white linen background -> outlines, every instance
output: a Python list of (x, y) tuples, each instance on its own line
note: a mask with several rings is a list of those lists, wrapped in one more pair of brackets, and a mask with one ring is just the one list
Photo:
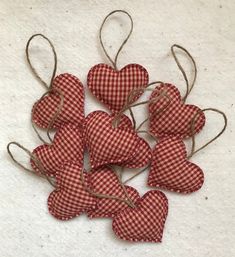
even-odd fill
[[(231, 0), (224, 1), (214, 0), (205, 1), (181, 0), (142, 0), (134, 1), (122, 0), (116, 1), (80, 0), (0, 0), (0, 68), (1, 74), (0, 87), (0, 251), (2, 257), (24, 256), (37, 257), (61, 256), (102, 257), (109, 256), (182, 257), (186, 256), (196, 257), (200, 256), (227, 257), (235, 256), (234, 244), (235, 240), (235, 188), (234, 184), (235, 150), (234, 118), (235, 88), (235, 2)], [(51, 39), (55, 46), (58, 56), (58, 73), (68, 72), (78, 76), (85, 85), (87, 72), (95, 64), (108, 61), (104, 56), (98, 42), (98, 32), (100, 24), (106, 15), (114, 9), (125, 9), (132, 15), (134, 22), (134, 31), (132, 37), (124, 48), (119, 58), (118, 66), (136, 62), (146, 67), (150, 75), (150, 81), (161, 80), (175, 83), (183, 94), (185, 90), (185, 83), (170, 54), (170, 47), (174, 42), (183, 45), (190, 51), (197, 61), (199, 72), (198, 80), (187, 102), (198, 105), (203, 108), (208, 107), (219, 108), (227, 114), (229, 121), (228, 128), (224, 135), (210, 146), (193, 157), (192, 161), (201, 166), (205, 173), (205, 184), (199, 192), (186, 196), (165, 192), (169, 199), (169, 213), (166, 224), (162, 244), (130, 243), (117, 239), (111, 230), (111, 220), (105, 219), (88, 220), (85, 215), (67, 222), (60, 222), (48, 214), (46, 199), (52, 188), (46, 181), (21, 170), (13, 164), (6, 152), (6, 144), (15, 139), (30, 149), (40, 144), (30, 124), (30, 112), (33, 103), (44, 93), (44, 89), (31, 73), (25, 59), (24, 51), (26, 42), (33, 33), (43, 33)], [(104, 31), (106, 45), (112, 54), (129, 28), (128, 20), (119, 15), (112, 23), (108, 23)], [(32, 56), (35, 64), (44, 78), (51, 72), (52, 62), (48, 46), (40, 40), (34, 42)], [(199, 145), (216, 134), (222, 126), (222, 118), (208, 112), (208, 122), (205, 129), (197, 138)], [(94, 110), (104, 108), (86, 91), (86, 114)], [(147, 173), (135, 179), (131, 184), (143, 193), (148, 189), (145, 185)], [(144, 118), (146, 106), (135, 110), (138, 123)], [(27, 164), (27, 158), (19, 151), (14, 151), (18, 159)], [(148, 97), (148, 93), (140, 99)], [(191, 69), (186, 63), (187, 70)]]

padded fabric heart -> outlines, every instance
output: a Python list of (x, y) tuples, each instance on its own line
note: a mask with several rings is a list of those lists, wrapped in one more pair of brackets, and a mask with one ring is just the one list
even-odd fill
[[(107, 167), (103, 167), (91, 172), (90, 171), (89, 180), (89, 186), (94, 192), (109, 195), (115, 196), (123, 199), (127, 199), (124, 191), (120, 184), (116, 174), (113, 170)], [(119, 201), (114, 199), (109, 199), (105, 198), (97, 199), (96, 209), (90, 210), (87, 213), (89, 218), (108, 217), (113, 217), (118, 212), (128, 207), (128, 205), (124, 202)], [(125, 186), (128, 196), (134, 204), (140, 197), (139, 194), (135, 188), (129, 186)]]
[[(75, 163), (71, 163), (67, 162), (62, 166), (60, 171), (56, 173), (57, 189), (53, 191), (50, 195), (48, 199), (48, 204), (49, 212), (56, 218), (62, 220), (68, 220), (75, 217), (88, 210), (95, 208), (96, 203), (96, 199), (88, 193), (85, 189), (81, 179), (81, 172), (83, 172), (83, 168), (82, 168), (81, 164)], [(84, 173), (84, 182), (87, 186), (88, 180), (87, 175), (88, 174)]]
[[(97, 99), (107, 106), (112, 112), (116, 113), (120, 111), (125, 105), (129, 95), (132, 90), (140, 88), (147, 86), (149, 79), (148, 73), (145, 68), (140, 65), (136, 64), (130, 64), (126, 66), (119, 71), (115, 70), (110, 66), (105, 64), (99, 64), (91, 68), (88, 74), (87, 83), (88, 86), (93, 95), (97, 97)], [(139, 92), (133, 99), (132, 103), (138, 99), (142, 94), (144, 92)]]
[[(82, 130), (80, 126), (72, 125), (69, 124), (62, 127), (56, 132), (52, 145), (48, 145), (44, 144), (34, 149), (33, 153), (36, 157), (41, 163), (43, 167), (46, 174), (50, 176), (54, 176), (59, 169), (61, 165), (67, 161), (74, 161), (83, 164), (84, 147), (84, 143), (82, 134)], [(31, 166), (37, 173), (41, 173), (37, 167), (31, 158)]]
[[(53, 82), (52, 89), (58, 90), (62, 92), (64, 99), (63, 106), (61, 111), (53, 124), (53, 128), (59, 128), (66, 124), (81, 124), (84, 119), (84, 89), (82, 84), (78, 78), (70, 74), (65, 73), (60, 75), (55, 78)], [(54, 116), (58, 109), (61, 99), (58, 93), (53, 91), (42, 99), (36, 102), (32, 110), (32, 119), (39, 127), (43, 128), (47, 128), (50, 122)]]
[(204, 175), (202, 170), (195, 164), (187, 160), (187, 153), (186, 148), (183, 141), (176, 137), (168, 137), (160, 140), (153, 151), (153, 158), (149, 175), (148, 180), (148, 186), (158, 187), (180, 193), (190, 193), (198, 190), (202, 187), (204, 180)]
[(168, 201), (165, 195), (161, 191), (153, 190), (148, 192), (134, 204), (137, 206), (134, 208), (129, 207), (118, 213), (113, 220), (113, 230), (116, 235), (120, 238), (124, 240), (139, 242), (139, 241), (146, 242), (161, 242), (164, 228), (165, 221), (168, 213)]
[[(202, 129), (205, 124), (205, 116), (203, 112), (197, 107), (193, 105), (187, 105), (182, 102), (179, 90), (175, 86), (171, 84), (161, 84), (161, 85), (156, 87), (156, 88), (151, 95), (150, 100), (158, 96), (162, 91), (166, 91), (169, 98), (165, 97), (156, 102), (152, 102), (149, 104), (150, 126), (150, 132), (157, 137), (163, 137), (168, 135), (172, 135), (179, 136), (183, 138), (191, 137), (191, 122), (197, 113), (197, 118), (195, 124), (194, 132), (197, 133)], [(160, 114), (156, 114), (158, 110)]]
[(115, 164), (122, 163), (134, 157), (138, 149), (139, 139), (136, 133), (132, 130), (128, 128), (124, 127), (114, 127), (112, 123), (113, 117), (102, 111), (95, 111), (88, 115), (85, 122), (84, 127), (84, 138), (89, 152), (90, 158), (91, 167), (95, 169), (106, 164)]

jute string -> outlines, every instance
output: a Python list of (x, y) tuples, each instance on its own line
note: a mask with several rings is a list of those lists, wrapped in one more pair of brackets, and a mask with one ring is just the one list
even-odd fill
[[(56, 73), (57, 67), (57, 55), (54, 47), (52, 43), (45, 35), (41, 34), (33, 34), (29, 39), (26, 45), (26, 57), (31, 70), (35, 76), (42, 84), (46, 89), (47, 91), (52, 86), (54, 78)], [(42, 79), (36, 70), (33, 66), (30, 58), (29, 49), (31, 42), (35, 37), (41, 37), (46, 40), (49, 44), (52, 50), (54, 58), (54, 66), (49, 85)]]
[[(26, 45), (26, 57), (29, 65), (32, 71), (36, 77), (42, 84), (46, 89), (47, 90), (37, 102), (32, 111), (31, 121), (32, 125), (32, 126), (38, 137), (42, 142), (48, 145), (50, 145), (50, 143), (46, 142), (42, 137), (39, 132), (36, 128), (35, 124), (32, 119), (33, 113), (35, 110), (40, 101), (46, 96), (51, 93), (58, 94), (60, 98), (60, 102), (56, 111), (49, 123), (47, 129), (46, 134), (51, 143), (52, 139), (50, 135), (51, 128), (52, 128), (55, 121), (58, 117), (63, 107), (64, 101), (64, 97), (62, 91), (58, 89), (55, 89), (52, 87), (54, 79), (56, 74), (57, 66), (57, 56), (55, 48), (53, 44), (45, 35), (41, 34), (33, 34), (29, 39)], [(30, 45), (33, 39), (38, 38), (36, 37), (41, 37), (46, 40), (49, 44), (52, 50), (54, 58), (54, 65), (52, 73), (50, 80), (50, 84), (48, 85), (40, 76), (36, 70), (33, 66), (30, 58), (30, 54), (29, 51)]]
[[(217, 109), (213, 108), (208, 108), (201, 110), (197, 112), (193, 118), (190, 126), (192, 138), (192, 144), (191, 151), (187, 158), (190, 159), (193, 155), (197, 153), (209, 145), (217, 139), (223, 134), (226, 129), (227, 125), (227, 117), (224, 112), (221, 111)], [(196, 120), (200, 113), (202, 112), (206, 112), (209, 111), (215, 112), (221, 115), (223, 115), (222, 116), (224, 120), (224, 125), (221, 131), (214, 137), (202, 146), (197, 149), (195, 149), (196, 145), (195, 134), (195, 128)]]
[[(185, 95), (182, 99), (183, 102), (185, 102), (190, 93), (194, 86), (196, 81), (197, 75), (197, 68), (196, 63), (194, 59), (191, 54), (190, 54), (188, 50), (187, 50), (183, 47), (177, 44), (175, 44), (171, 46), (171, 52), (176, 63), (183, 76), (186, 83), (186, 91)], [(188, 56), (192, 63), (194, 68), (194, 76), (191, 85), (189, 84), (189, 80), (186, 73), (179, 60), (176, 54), (175, 49), (176, 48), (182, 50)]]
[(23, 150), (26, 154), (28, 154), (31, 159), (32, 159), (39, 170), (42, 174), (43, 177), (47, 179), (47, 180), (52, 186), (56, 188), (56, 184), (55, 183), (52, 179), (52, 178), (47, 175), (44, 169), (42, 164), (39, 159), (26, 148), (20, 144), (16, 142), (10, 142), (7, 146), (7, 150), (9, 155), (14, 162), (19, 166), (25, 170), (32, 173), (32, 174), (40, 176), (42, 175), (36, 173), (35, 171), (28, 168), (23, 165), (18, 161), (15, 158), (10, 149), (11, 145), (14, 145), (18, 147)]
[[(106, 56), (109, 60), (113, 66), (116, 71), (117, 69), (117, 60), (120, 53), (124, 46), (127, 42), (131, 35), (133, 30), (133, 20), (130, 14), (127, 12), (123, 10), (115, 10), (111, 12), (104, 18), (104, 19), (101, 25), (99, 32), (99, 40), (102, 48)], [(103, 42), (102, 34), (103, 28), (108, 18), (114, 14), (116, 13), (122, 13), (128, 16), (130, 20), (131, 25), (130, 30), (127, 36), (122, 43), (117, 52), (115, 56), (114, 60), (111, 58), (106, 49)]]

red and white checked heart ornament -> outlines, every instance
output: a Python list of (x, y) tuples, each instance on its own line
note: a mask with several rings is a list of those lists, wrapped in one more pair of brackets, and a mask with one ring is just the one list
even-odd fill
[(183, 141), (179, 137), (171, 136), (160, 139), (160, 140), (157, 144), (153, 150), (153, 157), (149, 174), (148, 181), (148, 185), (152, 187), (157, 187), (168, 190), (180, 193), (191, 193), (198, 190), (202, 187), (204, 180), (204, 176), (203, 172), (200, 167), (193, 163), (187, 160), (187, 153), (186, 148)]
[(156, 190), (151, 190), (153, 191), (148, 191), (145, 195), (138, 199), (135, 204), (135, 208), (126, 208), (115, 216), (113, 220), (113, 230), (116, 235), (120, 238), (125, 240), (139, 242), (161, 242), (163, 234), (164, 226), (168, 212), (168, 201), (165, 195), (161, 192)]
[[(128, 97), (133, 90), (142, 88), (148, 85), (149, 78), (148, 73), (145, 68), (138, 64), (130, 64), (126, 66), (119, 71), (114, 69), (108, 65), (104, 64), (99, 64), (90, 69), (88, 74), (87, 81), (87, 85), (90, 90), (95, 97), (104, 104), (114, 113), (120, 112), (127, 103)], [(129, 104), (135, 102), (144, 92), (139, 90), (138, 92)]]
[[(56, 173), (56, 182), (57, 186), (55, 190), (51, 193), (48, 199), (48, 207), (49, 211), (52, 215), (58, 219), (64, 220), (68, 220), (73, 218), (88, 210), (96, 208), (96, 200), (94, 196), (87, 192), (81, 179), (81, 173), (85, 171), (83, 171), (83, 165), (80, 163), (72, 162), (65, 163), (61, 166), (61, 170)], [(88, 182), (88, 177), (86, 172), (84, 175), (84, 182), (87, 186)]]
[(167, 84), (163, 83), (155, 88), (150, 97), (150, 100), (159, 95), (164, 90), (170, 99), (170, 101), (166, 98), (162, 98), (158, 101), (154, 102), (150, 102), (149, 107), (149, 114), (150, 120), (149, 131), (157, 137), (164, 137), (168, 135), (172, 135), (179, 136), (182, 138), (187, 138), (193, 136), (190, 128), (192, 120), (197, 113), (199, 114), (195, 123), (194, 132), (195, 134), (201, 131), (201, 130), (205, 124), (205, 115), (197, 106), (193, 105), (184, 104), (181, 98), (180, 92), (175, 86), (171, 84)]
[[(114, 127), (113, 122), (114, 116), (106, 113), (102, 111), (95, 111), (88, 115), (84, 124), (84, 137), (89, 154), (91, 166), (92, 169), (94, 169), (107, 164), (122, 164), (128, 167), (132, 167), (139, 164), (141, 167), (148, 163), (148, 162), (151, 157), (151, 150), (144, 140), (138, 137), (137, 133), (132, 129), (131, 130), (128, 126), (122, 125), (119, 127)], [(137, 161), (139, 162), (133, 164), (133, 159), (137, 155), (141, 155), (138, 152), (140, 148), (144, 149), (143, 156)]]
[[(46, 174), (49, 176), (54, 176), (58, 171), (63, 163), (71, 161), (81, 163), (83, 163), (84, 154), (85, 146), (83, 138), (83, 132), (81, 126), (71, 124), (67, 124), (58, 129), (55, 134), (52, 144), (48, 145), (47, 144), (41, 145), (34, 149), (32, 153), (41, 163), (44, 169), (42, 174)], [(31, 165), (33, 169), (34, 169), (36, 173), (42, 173), (41, 171), (31, 158)]]
[[(121, 199), (126, 199), (126, 195), (121, 185), (117, 176), (113, 170), (108, 167), (102, 167), (88, 173), (89, 178), (89, 182), (88, 187), (92, 189), (96, 193), (115, 196)], [(88, 217), (93, 218), (104, 217), (108, 217), (112, 218), (119, 212), (128, 207), (126, 203), (122, 201), (118, 201), (114, 199), (103, 198), (101, 199), (97, 198), (96, 208), (87, 211)], [(125, 186), (128, 196), (133, 203), (134, 203), (140, 198), (139, 194), (135, 188), (129, 186)]]
[(57, 91), (61, 92), (64, 99), (62, 108), (60, 112), (52, 125), (52, 128), (59, 128), (67, 124), (73, 124), (78, 125), (83, 123), (84, 117), (84, 89), (82, 84), (78, 78), (70, 74), (66, 73), (58, 76), (54, 79), (51, 89), (51, 93), (41, 99), (34, 104), (32, 111), (32, 121), (38, 126), (42, 128), (48, 128), (48, 127), (56, 112), (58, 111), (58, 107), (61, 101), (60, 96), (55, 92)]

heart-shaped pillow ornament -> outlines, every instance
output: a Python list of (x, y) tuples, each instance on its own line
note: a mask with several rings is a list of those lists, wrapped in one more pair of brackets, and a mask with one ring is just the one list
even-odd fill
[[(99, 64), (91, 68), (88, 74), (87, 81), (88, 87), (93, 95), (101, 102), (108, 107), (111, 112), (116, 113), (120, 112), (126, 104), (129, 96), (132, 91), (138, 89), (148, 86), (149, 78), (148, 73), (146, 69), (142, 66), (138, 64), (130, 64), (126, 66), (120, 70), (116, 70), (110, 66), (106, 64)], [(134, 102), (142, 95), (144, 91), (139, 91), (135, 95), (132, 100), (129, 104)]]
[(163, 97), (158, 101), (154, 102), (150, 102), (149, 106), (150, 124), (150, 132), (157, 137), (164, 137), (170, 135), (179, 136), (182, 138), (187, 138), (192, 136), (191, 125), (193, 118), (197, 115), (194, 128), (194, 134), (198, 133), (202, 129), (205, 124), (205, 116), (203, 112), (197, 106), (193, 105), (184, 104), (181, 99), (180, 91), (174, 85), (170, 84), (161, 84), (155, 88), (151, 95), (150, 100), (156, 97), (165, 91), (168, 97)]
[(84, 119), (84, 88), (80, 80), (76, 77), (70, 74), (66, 73), (60, 75), (55, 78), (52, 85), (51, 92), (46, 96), (42, 98), (34, 104), (32, 111), (32, 121), (38, 126), (42, 128), (48, 128), (51, 121), (57, 112), (61, 101), (61, 97), (57, 92), (61, 92), (63, 99), (63, 105), (61, 110), (54, 122), (52, 128), (59, 128), (66, 124), (73, 124), (77, 125), (82, 123)]
[[(83, 132), (81, 126), (74, 125), (72, 124), (68, 124), (63, 126), (56, 131), (53, 141), (51, 145), (43, 144), (34, 149), (32, 154), (38, 159), (44, 168), (43, 173), (44, 175), (53, 176), (59, 171), (62, 164), (66, 162), (72, 161), (74, 162), (83, 163), (84, 151), (85, 147), (83, 137)], [(36, 173), (42, 173), (33, 160), (31, 158), (31, 165)]]
[(135, 131), (124, 126), (118, 127), (113, 126), (113, 116), (106, 113), (102, 111), (96, 111), (89, 114), (86, 118), (84, 125), (84, 139), (90, 156), (90, 160), (91, 168), (94, 169), (107, 164), (117, 164), (122, 163), (134, 157), (138, 150), (138, 146), (140, 142), (139, 138)]
[(140, 242), (161, 242), (165, 223), (168, 212), (168, 201), (165, 195), (161, 192), (157, 190), (152, 190), (147, 192), (144, 196), (136, 201), (134, 209), (129, 207), (120, 212), (114, 217), (113, 222), (113, 230), (116, 235), (121, 239), (129, 241)]
[[(118, 198), (127, 200), (127, 197), (122, 187), (116, 174), (111, 168), (107, 167), (101, 167), (96, 170), (89, 172), (89, 186), (94, 192), (106, 195), (118, 197)], [(87, 215), (91, 218), (108, 217), (110, 218), (116, 216), (114, 215), (128, 207), (128, 205), (124, 201), (120, 201), (116, 199), (101, 198), (97, 198), (96, 210), (94, 209), (87, 211)], [(134, 203), (140, 198), (139, 194), (135, 188), (129, 186), (125, 186), (127, 195), (129, 199)]]
[(186, 148), (184, 142), (180, 138), (176, 137), (168, 137), (161, 139), (153, 150), (153, 157), (149, 174), (148, 181), (148, 185), (152, 187), (156, 187), (160, 188), (165, 189), (179, 193), (191, 193), (198, 190), (202, 187), (204, 180), (204, 176), (203, 172), (200, 167), (193, 163), (187, 160), (187, 153)]
[(81, 174), (83, 171), (82, 165), (79, 163), (68, 162), (61, 166), (61, 170), (56, 173), (56, 182), (57, 188), (50, 195), (48, 199), (48, 208), (50, 213), (56, 218), (62, 220), (68, 220), (80, 215), (84, 212), (94, 208), (96, 208), (96, 199), (89, 193), (87, 191), (84, 185), (84, 183), (87, 187), (88, 181), (88, 177), (86, 171), (84, 174), (84, 181), (81, 180), (82, 176)]

